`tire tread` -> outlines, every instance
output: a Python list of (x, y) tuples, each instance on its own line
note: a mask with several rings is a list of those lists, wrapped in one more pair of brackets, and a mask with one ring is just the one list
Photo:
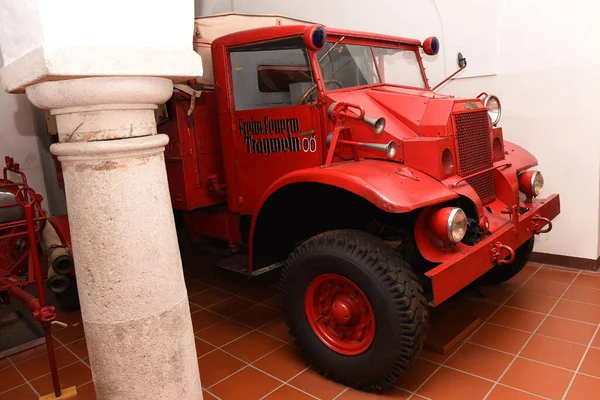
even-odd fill
[[(396, 361), (394, 367), (374, 382), (361, 383), (349, 382), (344, 382), (341, 377), (331, 373), (324, 374), (334, 380), (361, 390), (374, 391), (379, 390), (395, 381), (409, 366), (417, 357), (423, 345), (426, 334), (427, 306), (424, 294), (417, 277), (408, 264), (392, 249), (388, 247), (379, 239), (365, 232), (353, 230), (336, 230), (319, 234), (302, 243), (291, 253), (282, 269), (279, 290), (283, 308), (286, 309), (285, 298), (284, 294), (287, 282), (287, 277), (296, 260), (307, 253), (334, 247), (343, 252), (350, 254), (365, 266), (373, 271), (395, 306), (394, 310), (397, 336)], [(298, 342), (305, 358), (314, 364), (316, 360), (307, 353), (301, 336), (290, 327), (291, 334)], [(286, 320), (288, 326), (293, 327), (295, 325)]]

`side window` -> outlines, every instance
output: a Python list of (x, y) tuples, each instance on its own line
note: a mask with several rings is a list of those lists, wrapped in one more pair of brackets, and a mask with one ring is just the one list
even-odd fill
[(296, 105), (303, 93), (315, 83), (304, 44), (302, 38), (298, 37), (242, 46), (229, 49), (231, 63), (234, 94), (235, 110), (244, 110)]

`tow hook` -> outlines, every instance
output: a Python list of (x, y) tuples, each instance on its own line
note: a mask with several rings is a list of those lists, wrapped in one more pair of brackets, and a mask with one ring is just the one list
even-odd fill
[[(552, 227), (552, 223), (550, 219), (543, 217), (539, 215), (535, 215), (532, 219), (532, 232), (535, 234), (547, 233), (551, 231)], [(542, 228), (546, 227), (546, 229)]]
[[(494, 245), (491, 251), (492, 255), (492, 259), (494, 263), (499, 264), (509, 264), (513, 262), (515, 258), (515, 252), (510, 246), (502, 244), (499, 240)], [(509, 258), (507, 259), (501, 256), (503, 250), (508, 251)]]

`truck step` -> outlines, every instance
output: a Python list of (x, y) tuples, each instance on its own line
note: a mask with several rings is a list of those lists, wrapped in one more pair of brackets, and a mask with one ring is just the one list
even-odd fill
[(248, 255), (244, 254), (234, 254), (227, 257), (222, 258), (215, 263), (214, 266), (236, 272), (240, 273), (247, 274), (248, 270)]
[[(214, 263), (214, 266), (228, 270), (246, 275), (248, 274), (248, 254), (233, 254), (233, 255), (223, 258)], [(284, 265), (284, 262), (278, 262), (254, 271), (252, 272), (252, 276), (257, 276), (282, 266)]]

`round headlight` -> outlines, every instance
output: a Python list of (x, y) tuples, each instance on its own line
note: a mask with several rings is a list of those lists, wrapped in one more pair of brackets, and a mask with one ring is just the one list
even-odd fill
[(461, 241), (467, 232), (467, 219), (466, 215), (462, 209), (453, 207), (444, 207), (436, 211), (429, 215), (427, 223), (428, 227), (434, 235), (444, 242), (449, 243), (457, 243)]
[(492, 95), (488, 95), (484, 101), (484, 105), (487, 109), (489, 115), (492, 121), (493, 126), (497, 125), (500, 119), (501, 115), (501, 105), (500, 101), (496, 96)]
[(519, 189), (524, 193), (529, 196), (537, 197), (541, 192), (543, 188), (544, 184), (544, 179), (542, 173), (536, 170), (531, 171), (526, 171), (518, 175)]
[(464, 237), (467, 231), (467, 219), (466, 215), (462, 209), (458, 208), (454, 208), (450, 214), (448, 221), (447, 227), (447, 231), (448, 237), (452, 242), (457, 243), (461, 241)]
[(543, 175), (538, 171), (536, 171), (532, 178), (532, 183), (531, 183), (534, 195), (537, 196), (541, 193), (542, 189), (543, 189), (544, 183)]

